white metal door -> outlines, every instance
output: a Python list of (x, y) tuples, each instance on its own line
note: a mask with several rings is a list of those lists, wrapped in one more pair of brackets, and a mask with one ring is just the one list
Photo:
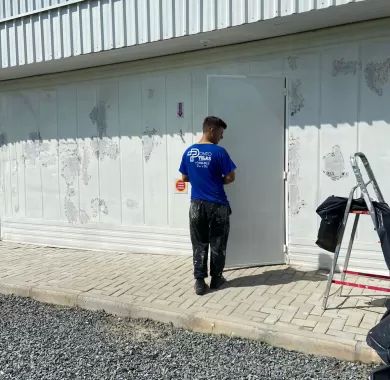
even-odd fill
[(283, 247), (284, 241), (284, 185), (283, 174), (285, 162), (285, 102), (284, 98), (285, 79), (265, 77), (208, 76), (208, 114), (217, 116), (225, 120), (228, 126), (221, 143), (228, 151), (237, 166), (236, 183), (225, 187), (232, 207), (231, 226), (227, 255), (227, 267), (284, 263)]

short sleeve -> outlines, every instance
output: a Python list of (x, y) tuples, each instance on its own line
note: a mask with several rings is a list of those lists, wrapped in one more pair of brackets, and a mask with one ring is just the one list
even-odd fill
[(184, 152), (182, 159), (179, 169), (180, 170), (178, 171), (184, 175), (188, 176), (188, 171), (186, 159), (186, 155)]
[(233, 171), (237, 168), (235, 164), (231, 159), (227, 151), (225, 150), (223, 150), (221, 154), (221, 165), (222, 175), (225, 176)]

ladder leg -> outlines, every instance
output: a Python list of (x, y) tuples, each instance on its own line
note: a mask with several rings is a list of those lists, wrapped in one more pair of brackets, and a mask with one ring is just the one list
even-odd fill
[[(341, 242), (336, 249), (336, 251), (334, 254), (334, 256), (328, 277), (326, 289), (324, 294), (323, 305), (322, 305), (324, 310), (326, 310), (331, 286), (334, 275), (335, 270), (337, 263), (337, 261), (339, 254), (341, 246)], [(340, 240), (342, 241), (342, 236)]]
[[(342, 275), (341, 273), (341, 281), (345, 281), (346, 274), (345, 272), (348, 268), (348, 266), (352, 249), (355, 237), (360, 216), (359, 214), (356, 214), (353, 226), (349, 243), (344, 263)], [(342, 296), (343, 285), (341, 285), (340, 292), (340, 296)]]
[(332, 283), (341, 247), (346, 226), (348, 221), (349, 213), (351, 209), (353, 198), (354, 193), (357, 187), (355, 186), (350, 192), (345, 211), (343, 219), (338, 238), (337, 244), (332, 263), (328, 277), (326, 289), (324, 293), (323, 304), (322, 306), (324, 310), (326, 310), (327, 304)]

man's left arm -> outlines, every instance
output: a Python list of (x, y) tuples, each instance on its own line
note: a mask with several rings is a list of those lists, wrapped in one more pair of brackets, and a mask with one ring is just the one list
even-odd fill
[(223, 177), (223, 182), (226, 186), (227, 185), (234, 182), (235, 180), (235, 171), (233, 171), (229, 173)]

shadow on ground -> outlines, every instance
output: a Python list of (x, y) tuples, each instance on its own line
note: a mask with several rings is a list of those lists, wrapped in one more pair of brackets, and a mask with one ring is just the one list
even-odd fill
[(229, 279), (225, 287), (247, 287), (263, 285), (278, 285), (287, 284), (304, 280), (304, 281), (317, 282), (321, 281), (325, 281), (327, 278), (326, 274), (321, 271), (302, 271), (292, 268), (282, 268), (284, 269), (269, 270), (264, 272), (264, 273), (239, 277)]

